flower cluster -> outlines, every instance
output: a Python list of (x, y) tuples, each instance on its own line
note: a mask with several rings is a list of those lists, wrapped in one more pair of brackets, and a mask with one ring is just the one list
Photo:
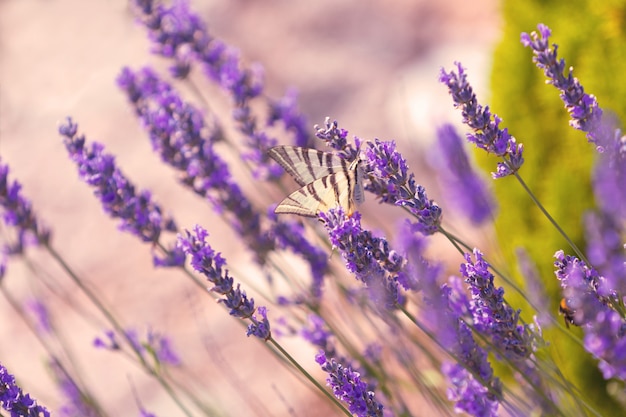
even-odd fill
[[(117, 167), (113, 156), (104, 152), (104, 145), (94, 142), (90, 148), (86, 146), (85, 136), (77, 136), (78, 126), (68, 118), (67, 123), (60, 126), (59, 131), (64, 138), (64, 142), (70, 157), (77, 166), (80, 178), (94, 189), (94, 194), (99, 198), (106, 213), (112, 217), (121, 219), (120, 230), (128, 232), (138, 237), (144, 242), (157, 243), (163, 231), (176, 232), (177, 228), (173, 218), (163, 215), (161, 207), (153, 201), (151, 194), (148, 190), (136, 191), (135, 187)], [(181, 266), (184, 261), (184, 255), (173, 248), (164, 259), (154, 255), (155, 265), (168, 266)]]
[(448, 73), (442, 68), (439, 81), (447, 86), (454, 102), (455, 107), (461, 108), (464, 123), (474, 131), (467, 135), (468, 140), (478, 147), (503, 159), (503, 162), (498, 162), (496, 172), (492, 174), (493, 178), (499, 178), (514, 174), (523, 165), (523, 145), (517, 143), (515, 138), (508, 133), (508, 129), (500, 129), (501, 119), (496, 115), (492, 115), (488, 106), (484, 107), (478, 103), (476, 96), (468, 80), (464, 69), (460, 63), (456, 63), (457, 73), (453, 70)]
[(615, 129), (607, 120), (603, 120), (603, 112), (594, 96), (585, 93), (583, 87), (573, 75), (573, 70), (570, 66), (567, 76), (564, 73), (566, 65), (564, 59), (557, 59), (558, 45), (554, 44), (550, 49), (549, 38), (552, 31), (546, 26), (540, 23), (537, 27), (539, 32), (521, 33), (521, 41), (523, 45), (532, 49), (534, 55), (533, 60), (539, 68), (543, 69), (549, 83), (561, 91), (560, 96), (571, 117), (570, 126), (587, 133), (588, 142), (595, 143), (601, 153), (608, 144), (609, 146), (613, 138)]
[(361, 380), (359, 373), (354, 371), (349, 367), (345, 367), (337, 362), (333, 359), (328, 360), (324, 352), (320, 352), (316, 357), (316, 361), (329, 376), (327, 382), (330, 387), (337, 398), (347, 403), (350, 412), (359, 417), (383, 417), (383, 405), (376, 401), (374, 393), (368, 390), (367, 384)]
[(447, 168), (440, 170), (445, 180), (445, 187), (446, 193), (459, 209), (463, 211), (466, 217), (474, 224), (478, 225), (492, 218), (495, 210), (495, 203), (494, 198), (487, 188), (483, 180), (471, 166), (461, 138), (452, 124), (445, 124), (437, 129), (437, 133), (439, 153), (442, 157), (441, 166)]
[(38, 405), (36, 401), (28, 393), (24, 394), (21, 388), (16, 384), (15, 377), (0, 363), (0, 403), (3, 408), (11, 413), (11, 416), (40, 417), (49, 417), (50, 413), (45, 407)]
[(16, 230), (17, 234), (17, 238), (16, 242), (3, 248), (3, 253), (8, 255), (21, 254), (26, 244), (45, 245), (49, 243), (51, 231), (46, 227), (41, 225), (34, 213), (31, 203), (22, 195), (21, 186), (17, 181), (10, 182), (8, 178), (9, 170), (9, 166), (5, 164), (0, 163), (0, 206), (3, 210), (3, 220), (6, 225)]
[(361, 216), (357, 211), (349, 218), (341, 208), (330, 210), (326, 213), (320, 213), (320, 218), (324, 223), (331, 242), (341, 253), (346, 263), (347, 269), (366, 285), (370, 291), (370, 296), (376, 305), (392, 308), (399, 302), (398, 283), (398, 276), (402, 274), (402, 270), (404, 266), (404, 260), (402, 256), (390, 248), (386, 239), (374, 237), (371, 232), (362, 229), (360, 222)]
[(373, 142), (368, 142), (364, 153), (369, 169), (368, 174), (370, 182), (365, 188), (375, 194), (382, 202), (403, 207), (418, 220), (414, 225), (414, 230), (429, 236), (439, 231), (442, 214), (441, 208), (431, 200), (429, 200), (424, 187), (416, 184), (413, 174), (408, 172), (408, 166), (405, 160), (397, 150), (394, 142), (384, 142), (377, 139)]
[[(208, 232), (200, 226), (196, 226), (193, 233), (186, 231), (184, 236), (180, 235), (178, 241), (178, 245), (185, 253), (191, 257), (191, 265), (198, 272), (206, 276), (213, 286), (210, 290), (224, 297), (218, 301), (229, 308), (229, 312), (232, 316), (253, 321), (248, 328), (248, 335), (253, 335), (265, 340), (271, 337), (270, 327), (265, 308), (255, 308), (254, 299), (248, 299), (245, 292), (241, 290), (239, 283), (235, 289), (233, 279), (225, 267), (226, 263), (219, 253), (215, 252), (207, 242)], [(254, 316), (255, 310), (261, 315), (260, 319)]]

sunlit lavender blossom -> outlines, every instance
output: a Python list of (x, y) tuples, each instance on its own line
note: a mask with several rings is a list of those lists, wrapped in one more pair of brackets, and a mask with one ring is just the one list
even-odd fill
[(621, 315), (609, 306), (614, 298), (607, 296), (599, 296), (596, 292), (602, 285), (603, 277), (599, 276), (596, 270), (589, 267), (583, 262), (573, 256), (565, 255), (562, 250), (555, 253), (555, 274), (560, 281), (569, 307), (573, 311), (575, 322), (583, 327), (585, 333), (584, 342), (585, 348), (593, 355), (600, 360), (599, 367), (606, 379), (617, 377), (626, 381), (626, 323)]
[(496, 172), (492, 173), (493, 179), (515, 174), (523, 164), (523, 145), (517, 143), (515, 138), (508, 133), (508, 129), (502, 129), (498, 126), (502, 120), (496, 115), (492, 115), (488, 106), (484, 107), (477, 102), (476, 96), (468, 81), (464, 69), (460, 63), (456, 63), (457, 73), (453, 70), (448, 73), (442, 68), (439, 80), (447, 86), (454, 102), (454, 106), (461, 108), (464, 123), (474, 131), (467, 135), (468, 140), (480, 148), (501, 157), (504, 161), (498, 163)]
[(367, 142), (367, 146), (364, 152), (369, 169), (367, 173), (370, 180), (365, 189), (372, 192), (379, 197), (382, 202), (402, 207), (408, 210), (418, 220), (413, 225), (413, 230), (428, 235), (433, 234), (439, 230), (441, 221), (442, 211), (438, 205), (428, 198), (424, 187), (415, 183), (414, 175), (408, 172), (408, 167), (406, 161), (396, 149), (395, 141), (385, 142), (376, 139), (375, 142)]
[[(246, 140), (247, 152), (242, 157), (253, 162), (258, 176), (269, 180), (278, 178), (276, 167), (267, 155), (266, 150), (276, 145), (277, 141), (259, 129), (258, 124), (249, 103), (253, 99), (261, 95), (264, 87), (261, 66), (243, 68), (238, 52), (209, 34), (205, 24), (199, 16), (190, 11), (188, 2), (177, 0), (170, 8), (150, 0), (135, 0), (140, 19), (149, 31), (149, 35), (154, 44), (154, 52), (168, 58), (174, 59), (175, 63), (171, 70), (173, 74), (182, 78), (187, 77), (192, 62), (198, 62), (208, 77), (229, 93), (235, 107), (233, 117)], [(297, 116), (292, 112), (290, 119), (295, 122)], [(297, 137), (302, 134), (298, 126)], [(294, 128), (293, 124), (287, 128)]]
[(521, 33), (521, 41), (524, 46), (529, 47), (533, 50), (533, 60), (539, 69), (543, 69), (544, 73), (548, 78), (547, 82), (553, 85), (561, 92), (560, 97), (563, 101), (571, 117), (570, 126), (587, 133), (588, 141), (595, 144), (600, 152), (604, 151), (604, 147), (612, 140), (614, 133), (614, 127), (602, 121), (603, 112), (594, 96), (585, 93), (583, 87), (573, 75), (573, 68), (569, 68), (567, 75), (564, 75), (565, 67), (564, 59), (557, 59), (558, 45), (553, 44), (551, 49), (548, 41), (552, 31), (545, 24), (539, 24), (537, 28), (539, 32)]
[[(104, 211), (112, 217), (121, 219), (120, 230), (128, 232), (140, 238), (143, 242), (158, 243), (163, 231), (175, 232), (177, 229), (173, 217), (163, 216), (161, 207), (153, 201), (150, 192), (146, 190), (137, 192), (134, 186), (117, 167), (113, 156), (104, 152), (104, 146), (95, 141), (89, 149), (86, 145), (85, 135), (77, 136), (77, 125), (68, 117), (67, 123), (60, 126), (59, 133), (64, 137), (64, 143), (71, 159), (76, 163), (80, 178), (94, 189), (94, 193), (101, 201)], [(168, 266), (181, 266), (184, 262), (184, 256), (180, 252), (175, 256), (169, 256), (172, 262)], [(159, 259), (155, 253), (154, 260)]]
[[(330, 147), (337, 151), (339, 156), (346, 159), (351, 160), (356, 159), (358, 151), (351, 143), (350, 145), (347, 140), (348, 131), (338, 127), (338, 122), (336, 121), (331, 122), (329, 117), (325, 118), (324, 126), (315, 125), (314, 128), (316, 131), (316, 137), (321, 140), (325, 141)], [(357, 149), (359, 146), (359, 142), (357, 142)]]
[(333, 359), (328, 360), (322, 350), (315, 359), (322, 369), (329, 374), (327, 381), (333, 392), (335, 397), (346, 403), (349, 411), (359, 417), (383, 417), (383, 405), (376, 401), (374, 392), (368, 390), (368, 386), (366, 382), (362, 381), (359, 373), (354, 371), (349, 367), (345, 367), (337, 362)]
[(481, 252), (477, 249), (473, 250), (474, 260), (468, 252), (464, 255), (466, 262), (461, 265), (460, 271), (469, 286), (472, 298), (471, 309), (474, 319), (474, 325), (477, 331), (490, 336), (494, 345), (498, 349), (497, 353), (515, 361), (527, 358), (535, 350), (528, 329), (523, 325), (519, 324), (519, 317), (520, 311), (515, 311), (504, 301), (504, 289), (500, 287), (496, 288), (494, 284), (494, 276), (489, 270), (490, 265), (484, 260)]
[(425, 274), (420, 281), (426, 307), (422, 316), (422, 320), (439, 343), (457, 362), (443, 362), (442, 367), (442, 372), (446, 377), (450, 385), (448, 389), (448, 398), (455, 403), (455, 408), (476, 416), (490, 416), (495, 415), (502, 396), (502, 388), (500, 380), (494, 377), (492, 369), (487, 357), (487, 352), (476, 343), (471, 330), (464, 321), (467, 317), (470, 310), (470, 303), (463, 290), (461, 280), (452, 276), (447, 284), (440, 286), (436, 280), (438, 273)]
[(46, 408), (37, 404), (36, 400), (30, 397), (28, 393), (24, 394), (21, 388), (16, 384), (15, 377), (9, 373), (7, 369), (0, 363), (0, 404), (5, 410), (10, 412), (12, 417), (24, 416), (25, 417), (49, 417), (50, 413)]
[(268, 252), (273, 250), (273, 241), (261, 231), (260, 216), (232, 177), (227, 164), (216, 152), (212, 143), (218, 140), (222, 133), (213, 129), (208, 129), (200, 112), (189, 104), (184, 102), (169, 84), (159, 79), (156, 73), (149, 68), (145, 68), (136, 74), (126, 67), (118, 78), (118, 85), (128, 93), (130, 99), (150, 136), (153, 148), (160, 156), (162, 160), (183, 174), (181, 182), (199, 195), (209, 200), (217, 211), (227, 213), (234, 228), (244, 238), (257, 257), (258, 263), (264, 263)]
[(25, 246), (29, 244), (38, 245), (47, 245), (49, 241), (51, 233), (49, 229), (41, 225), (34, 213), (31, 203), (24, 197), (21, 191), (21, 185), (16, 181), (10, 182), (8, 178), (9, 170), (9, 166), (0, 162), (0, 206), (3, 210), (2, 217), (5, 224), (10, 227), (15, 229), (17, 233), (17, 241), (11, 245), (3, 248), (3, 252), (7, 255), (21, 254)]
[(219, 253), (215, 252), (207, 242), (208, 232), (200, 226), (195, 226), (193, 233), (186, 231), (184, 236), (179, 234), (178, 242), (179, 246), (187, 255), (191, 256), (191, 266), (197, 271), (205, 276), (214, 285), (210, 290), (224, 296), (218, 301), (230, 309), (229, 313), (233, 316), (244, 319), (252, 319), (252, 323), (248, 329), (248, 335), (252, 334), (267, 340), (271, 335), (265, 309), (257, 311), (263, 319), (253, 319), (255, 311), (254, 300), (247, 297), (244, 291), (240, 290), (240, 285), (234, 288), (234, 280), (229, 274), (228, 269), (225, 269), (226, 263)]
[(407, 220), (398, 232), (398, 240), (397, 245), (398, 249), (403, 255), (406, 260), (404, 271), (405, 273), (399, 275), (398, 282), (405, 290), (418, 291), (425, 287), (438, 287), (437, 280), (443, 270), (443, 263), (432, 262), (424, 258), (423, 254), (426, 248), (427, 242), (426, 238), (421, 235), (412, 233), (412, 224)]
[(347, 269), (355, 275), (357, 279), (365, 284), (370, 292), (370, 296), (376, 305), (392, 308), (399, 302), (398, 281), (398, 275), (402, 273), (405, 262), (402, 256), (390, 248), (386, 239), (374, 237), (371, 232), (362, 229), (360, 222), (360, 213), (356, 212), (349, 218), (340, 206), (336, 209), (331, 209), (326, 213), (320, 213), (320, 218), (328, 232), (330, 241), (340, 252), (346, 263)]
[(437, 129), (438, 147), (438, 153), (442, 160), (439, 169), (445, 182), (444, 190), (449, 199), (461, 214), (468, 218), (473, 224), (478, 225), (493, 217), (495, 209), (495, 202), (494, 197), (487, 187), (482, 177), (475, 171), (471, 165), (462, 140), (452, 124), (444, 124)]

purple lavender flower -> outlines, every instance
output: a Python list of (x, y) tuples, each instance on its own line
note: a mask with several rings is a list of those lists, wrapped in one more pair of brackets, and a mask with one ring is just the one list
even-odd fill
[(398, 233), (399, 237), (397, 244), (398, 249), (406, 260), (404, 273), (399, 275), (398, 282), (405, 290), (418, 291), (426, 287), (437, 287), (437, 279), (443, 270), (443, 264), (429, 262), (423, 255), (426, 248), (426, 239), (422, 236), (412, 232), (412, 224), (407, 220)]
[(252, 323), (248, 326), (246, 334), (248, 336), (253, 335), (261, 339), (266, 341), (271, 338), (270, 325), (269, 321), (267, 318), (267, 308), (263, 306), (259, 306), (256, 311), (260, 316), (252, 315), (251, 319)]
[(570, 125), (576, 129), (586, 132), (588, 141), (596, 145), (598, 151), (602, 152), (605, 146), (610, 143), (613, 137), (614, 127), (603, 122), (602, 118), (603, 112), (594, 96), (585, 93), (583, 87), (573, 75), (573, 70), (570, 66), (566, 77), (564, 73), (565, 69), (565, 59), (557, 59), (558, 45), (554, 44), (552, 50), (549, 45), (550, 28), (540, 23), (537, 27), (539, 34), (535, 32), (521, 34), (521, 41), (524, 46), (529, 47), (533, 50), (533, 60), (539, 69), (543, 69), (549, 83), (553, 85), (561, 92), (560, 97), (563, 101), (571, 117)]
[[(176, 76), (184, 78), (189, 74), (191, 62), (199, 62), (207, 76), (228, 92), (234, 103), (233, 117), (246, 139), (246, 145), (249, 151), (242, 156), (259, 168), (258, 175), (264, 174), (266, 179), (277, 179), (276, 174), (281, 174), (267, 156), (266, 150), (276, 145), (277, 141), (259, 130), (249, 102), (260, 95), (263, 90), (262, 70), (259, 65), (249, 69), (243, 68), (238, 52), (210, 35), (200, 17), (190, 11), (186, 1), (176, 1), (170, 8), (150, 0), (135, 0), (140, 19), (149, 31), (149, 35), (154, 44), (153, 51), (167, 58), (174, 59), (175, 63), (170, 71)], [(291, 121), (287, 128), (293, 128), (298, 124), (296, 115), (292, 112), (289, 117)]]
[(308, 132), (308, 124), (305, 116), (301, 113), (297, 107), (297, 91), (290, 88), (280, 100), (270, 100), (270, 111), (268, 119), (268, 125), (273, 126), (277, 121), (282, 121), (287, 131), (292, 131), (295, 136), (294, 145), (302, 147), (314, 147), (310, 135)]
[(599, 275), (603, 277), (603, 288), (598, 288), (599, 293), (604, 294), (609, 294), (615, 292), (621, 294), (626, 294), (626, 249), (622, 237), (625, 231), (623, 225), (615, 221), (614, 217), (601, 212), (587, 212), (584, 218), (586, 233), (586, 239), (588, 243), (587, 254), (588, 260), (597, 270)]
[(488, 417), (498, 415), (497, 411), (499, 406), (499, 403), (484, 385), (473, 377), (471, 373), (461, 365), (447, 362), (442, 365), (442, 372), (448, 380), (450, 385), (447, 391), (448, 399), (455, 402), (454, 410), (458, 413), (466, 413), (473, 416)]
[(140, 410), (140, 417), (156, 417), (156, 414), (154, 414), (142, 408)]
[(201, 113), (189, 104), (183, 102), (171, 86), (158, 78), (157, 74), (147, 67), (136, 74), (126, 67), (118, 78), (118, 84), (128, 93), (136, 111), (149, 133), (153, 148), (160, 156), (162, 160), (182, 173), (181, 182), (199, 195), (209, 200), (217, 211), (227, 213), (234, 228), (246, 241), (253, 250), (259, 263), (264, 264), (268, 252), (274, 249), (272, 240), (262, 232), (259, 215), (232, 177), (226, 163), (216, 152), (212, 144), (221, 137), (221, 132), (207, 129)]
[(336, 352), (334, 342), (330, 339), (334, 336), (326, 327), (324, 320), (319, 316), (311, 313), (307, 318), (307, 327), (302, 328), (301, 335), (302, 337), (314, 346), (323, 350), (326, 355), (335, 357)]
[(174, 366), (178, 366), (182, 363), (180, 358), (174, 349), (172, 345), (171, 339), (164, 335), (149, 330), (147, 334), (146, 341), (144, 346), (152, 352), (158, 361), (159, 363)]
[(616, 130), (613, 141), (605, 145), (605, 151), (596, 159), (593, 175), (593, 189), (597, 203), (604, 215), (612, 217), (612, 221), (618, 224), (626, 222), (626, 187), (623, 186), (626, 184), (626, 135), (623, 135), (620, 130)]
[(550, 309), (551, 301), (546, 293), (544, 284), (542, 281), (536, 266), (533, 262), (529, 254), (523, 248), (517, 248), (516, 253), (518, 264), (521, 274), (524, 278), (526, 283), (526, 294), (530, 303), (537, 310), (537, 321), (542, 327), (552, 323), (552, 317), (550, 313)]
[(330, 241), (341, 253), (346, 262), (346, 266), (349, 271), (355, 274), (356, 278), (366, 284), (375, 305), (387, 308), (394, 308), (399, 301), (399, 294), (397, 285), (398, 275), (402, 272), (405, 262), (404, 258), (395, 251), (390, 248), (386, 239), (374, 237), (371, 232), (361, 229), (360, 215), (357, 211), (349, 218), (340, 206), (336, 209), (331, 209), (326, 213), (320, 213), (320, 218), (323, 222), (329, 234)]
[(357, 156), (359, 145), (358, 137), (356, 139), (356, 150), (347, 140), (348, 131), (338, 127), (338, 122), (336, 121), (330, 122), (330, 118), (326, 116), (324, 126), (315, 125), (316, 135), (317, 138), (323, 140), (332, 148), (337, 151), (340, 157), (350, 160), (354, 160)]
[(612, 303), (616, 301), (615, 297), (598, 295), (597, 290), (603, 287), (603, 277), (599, 276), (595, 269), (588, 267), (585, 263), (574, 257), (566, 255), (561, 250), (555, 254), (556, 277), (560, 280), (568, 306), (572, 310), (574, 323), (581, 325), (585, 333), (584, 340), (584, 348), (600, 360), (599, 367), (606, 379), (615, 378), (626, 379), (626, 323), (620, 313), (611, 308)]
[(414, 175), (408, 173), (408, 167), (404, 158), (396, 150), (394, 142), (382, 142), (376, 139), (374, 143), (368, 142), (364, 152), (369, 169), (368, 174), (371, 182), (364, 188), (378, 196), (382, 202), (400, 206), (408, 210), (418, 220), (414, 225), (414, 230), (427, 235), (433, 234), (439, 230), (442, 213), (441, 208), (427, 197), (424, 187), (415, 183)]
[(31, 313), (34, 316), (39, 332), (44, 333), (50, 333), (52, 329), (52, 324), (50, 318), (49, 312), (45, 304), (39, 300), (35, 299), (32, 299), (26, 302), (26, 307)]
[(14, 244), (7, 246), (3, 249), (4, 254), (9, 255), (21, 254), (25, 246), (29, 244), (40, 245), (48, 245), (51, 233), (49, 229), (41, 225), (36, 217), (31, 204), (22, 194), (21, 190), (21, 186), (17, 181), (9, 182), (8, 178), (9, 170), (8, 165), (0, 163), (0, 206), (3, 210), (2, 218), (6, 225), (13, 228), (17, 231), (17, 240)]
[(56, 381), (63, 395), (64, 402), (59, 411), (59, 416), (70, 417), (78, 416), (91, 417), (96, 417), (102, 415), (96, 402), (86, 392), (82, 391), (75, 381), (58, 362), (54, 361), (50, 365)]
[[(179, 246), (187, 255), (191, 256), (191, 264), (194, 269), (204, 275), (214, 286), (210, 290), (224, 296), (219, 301), (230, 309), (230, 314), (236, 317), (244, 319), (251, 319), (255, 311), (254, 300), (247, 297), (244, 291), (240, 291), (240, 284), (234, 289), (234, 280), (225, 267), (226, 263), (219, 253), (215, 252), (207, 242), (208, 232), (200, 226), (196, 226), (193, 233), (186, 231), (185, 236), (179, 235), (178, 242)], [(255, 328), (249, 328), (248, 335), (253, 334), (266, 340), (271, 336), (269, 325), (266, 316), (266, 309), (256, 311), (262, 316), (262, 320), (252, 319)]]
[(345, 367), (337, 362), (333, 359), (328, 360), (322, 350), (315, 359), (322, 369), (329, 374), (327, 381), (328, 386), (330, 386), (336, 398), (348, 404), (348, 410), (352, 413), (359, 417), (383, 416), (383, 405), (376, 401), (374, 392), (368, 390), (367, 384), (361, 380), (360, 374), (354, 371), (349, 367)]
[(273, 209), (268, 210), (268, 219), (273, 222), (269, 234), (276, 243), (277, 247), (283, 249), (290, 249), (295, 253), (300, 255), (309, 263), (312, 279), (310, 289), (310, 293), (314, 300), (319, 300), (322, 295), (322, 287), (325, 275), (328, 270), (328, 265), (329, 259), (325, 251), (318, 247), (311, 244), (305, 236), (304, 224), (297, 222), (283, 221), (279, 221)]
[[(177, 229), (173, 218), (163, 215), (161, 207), (153, 201), (150, 192), (146, 190), (137, 192), (134, 186), (116, 166), (114, 157), (104, 152), (104, 146), (94, 141), (90, 149), (86, 145), (86, 140), (84, 136), (77, 136), (77, 126), (69, 117), (66, 124), (60, 126), (59, 131), (61, 135), (65, 137), (64, 141), (70, 157), (77, 165), (80, 178), (94, 188), (94, 193), (100, 200), (106, 213), (112, 217), (121, 219), (120, 230), (129, 232), (140, 238), (143, 242), (157, 243), (163, 231), (175, 232)], [(156, 265), (158, 257), (154, 255)], [(182, 259), (179, 255), (173, 259)]]
[(475, 259), (473, 262), (470, 253), (465, 254), (466, 263), (461, 265), (460, 271), (469, 286), (472, 298), (471, 308), (474, 319), (474, 325), (476, 330), (492, 338), (492, 342), (500, 354), (514, 361), (519, 361), (528, 357), (534, 350), (531, 336), (528, 329), (523, 325), (518, 324), (520, 311), (515, 311), (504, 301), (504, 291), (502, 287), (496, 288), (494, 284), (494, 276), (489, 270), (489, 264), (484, 260), (481, 252), (476, 248), (473, 253)]
[(0, 403), (5, 410), (10, 412), (11, 416), (40, 417), (49, 417), (50, 413), (46, 408), (37, 404), (36, 400), (30, 397), (28, 393), (24, 394), (22, 390), (16, 383), (15, 379), (1, 363), (0, 365)]
[(515, 138), (509, 134), (507, 129), (502, 129), (498, 126), (502, 120), (496, 115), (492, 115), (488, 106), (484, 107), (478, 103), (474, 92), (468, 81), (464, 70), (460, 63), (456, 63), (458, 74), (451, 70), (448, 74), (442, 68), (439, 80), (447, 86), (454, 102), (454, 106), (461, 108), (464, 123), (474, 131), (467, 135), (468, 140), (478, 147), (503, 159), (503, 162), (498, 162), (496, 172), (491, 174), (494, 179), (514, 174), (520, 168), (524, 161), (523, 156), (523, 145), (517, 143)]
[(96, 337), (93, 342), (94, 347), (106, 349), (111, 350), (118, 350), (121, 348), (120, 345), (117, 341), (115, 333), (111, 330), (105, 331), (106, 340), (99, 337)]
[(495, 202), (484, 181), (471, 166), (461, 138), (451, 124), (445, 124), (437, 129), (438, 147), (438, 154), (441, 158), (440, 166), (445, 184), (444, 188), (448, 197), (459, 210), (463, 214), (476, 226), (493, 217), (495, 209)]

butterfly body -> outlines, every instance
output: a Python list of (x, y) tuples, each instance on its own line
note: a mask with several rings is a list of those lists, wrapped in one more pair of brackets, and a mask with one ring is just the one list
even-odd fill
[(355, 211), (356, 205), (364, 202), (364, 193), (362, 180), (364, 175), (359, 165), (360, 160), (347, 161), (332, 153), (320, 151), (313, 149), (291, 146), (278, 146), (268, 149), (268, 155), (283, 167), (295, 180), (302, 188), (292, 193), (277, 206), (274, 213), (288, 213), (311, 217), (317, 217), (320, 212), (325, 212), (332, 208), (341, 206), (349, 216)]

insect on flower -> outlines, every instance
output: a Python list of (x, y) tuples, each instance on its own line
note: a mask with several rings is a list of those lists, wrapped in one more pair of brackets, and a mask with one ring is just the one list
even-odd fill
[(569, 328), (570, 325), (580, 326), (580, 323), (576, 319), (575, 315), (575, 311), (569, 306), (566, 298), (562, 298), (559, 305), (559, 314), (563, 316), (564, 318), (565, 325)]
[(285, 198), (275, 209), (275, 213), (284, 213), (295, 214), (310, 217), (317, 217), (320, 212), (325, 212), (332, 208), (341, 206), (348, 215), (352, 215), (357, 204), (361, 204), (364, 200), (364, 192), (362, 180), (365, 174), (359, 165), (360, 161), (358, 157), (351, 161), (347, 161), (332, 153), (294, 146), (278, 146), (268, 149), (268, 155), (283, 167), (295, 180), (302, 187)]

